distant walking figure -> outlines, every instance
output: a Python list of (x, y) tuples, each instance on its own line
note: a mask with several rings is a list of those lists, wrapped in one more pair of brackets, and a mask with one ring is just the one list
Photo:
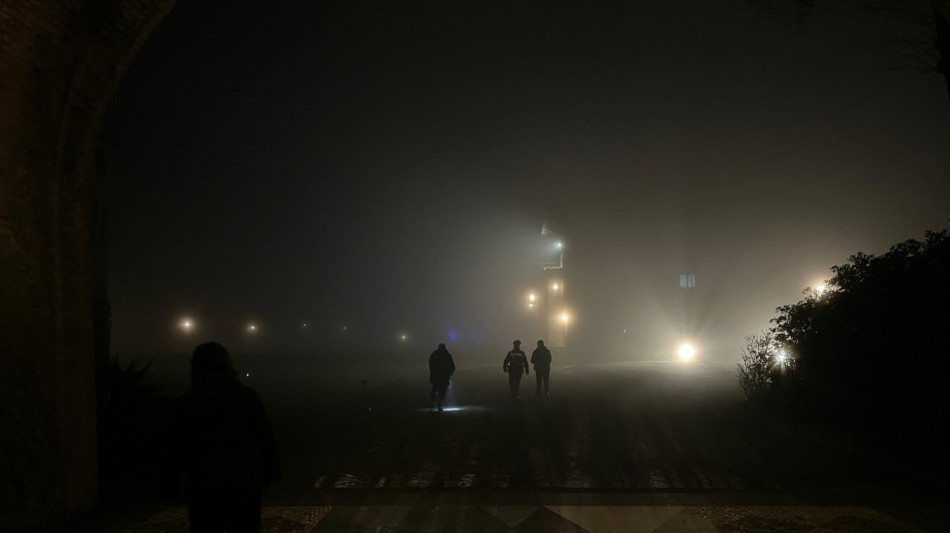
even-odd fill
[(533, 352), (531, 358), (531, 362), (534, 367), (537, 384), (537, 396), (542, 395), (542, 383), (543, 385), (543, 394), (547, 395), (548, 391), (550, 368), (552, 357), (550, 352), (545, 346), (542, 340), (537, 340), (537, 347)]
[(512, 400), (519, 397), (520, 382), (523, 374), (528, 374), (528, 363), (526, 355), (520, 348), (521, 341), (516, 339), (513, 343), (513, 349), (508, 352), (503, 363), (503, 370), (509, 374), (509, 384)]
[(438, 411), (443, 411), (443, 404), (445, 395), (455, 368), (453, 359), (443, 343), (440, 343), (437, 349), (431, 354), (429, 359), (430, 381), (431, 385), (430, 398), (433, 408), (438, 408)]
[(185, 473), (185, 498), (187, 503), (191, 532), (259, 532), (261, 528), (260, 510), (263, 488), (266, 483), (278, 480), (281, 476), (274, 436), (261, 401), (253, 390), (239, 383), (229, 355), (224, 347), (216, 343), (205, 343), (195, 348), (191, 361), (192, 389), (182, 398), (172, 458), (176, 467), (165, 471), (176, 479), (165, 486), (166, 497), (177, 493), (177, 474), (183, 466)]

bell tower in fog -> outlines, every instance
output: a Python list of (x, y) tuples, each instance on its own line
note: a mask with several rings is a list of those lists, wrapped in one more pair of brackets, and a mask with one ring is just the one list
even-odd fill
[(567, 309), (565, 295), (564, 262), (565, 247), (563, 239), (551, 230), (546, 220), (542, 226), (541, 232), (540, 261), (542, 288), (540, 292), (538, 315), (542, 331), (546, 331), (545, 344), (551, 347), (563, 347), (567, 345), (568, 330), (571, 318)]

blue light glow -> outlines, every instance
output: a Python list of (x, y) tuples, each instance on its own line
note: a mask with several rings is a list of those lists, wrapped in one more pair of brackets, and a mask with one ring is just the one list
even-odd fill
[[(443, 407), (443, 412), (481, 412), (487, 410), (487, 408), (483, 406), (471, 405), (469, 406), (459, 406)], [(418, 409), (419, 412), (438, 412), (437, 410), (430, 407)]]

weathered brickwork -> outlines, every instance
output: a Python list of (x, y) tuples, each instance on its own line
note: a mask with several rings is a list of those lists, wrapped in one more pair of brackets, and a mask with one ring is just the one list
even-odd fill
[(92, 170), (95, 141), (106, 104), (126, 66), (154, 27), (171, 8), (175, 0), (1, 0), (0, 5), (0, 429), (0, 529), (54, 519), (66, 513), (95, 503), (96, 491), (95, 397), (92, 331), (91, 259), (89, 176)]

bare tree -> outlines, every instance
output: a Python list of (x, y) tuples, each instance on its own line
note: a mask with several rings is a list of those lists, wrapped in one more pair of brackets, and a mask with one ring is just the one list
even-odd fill
[(773, 385), (772, 372), (775, 356), (775, 340), (773, 334), (768, 330), (762, 331), (745, 337), (745, 343), (741, 350), (740, 361), (737, 365), (737, 375), (741, 386), (747, 398), (752, 399), (761, 397), (771, 391)]
[(874, 51), (890, 56), (892, 60), (878, 70), (904, 70), (918, 74), (931, 73), (943, 77), (948, 89), (948, 98), (950, 98), (950, 0), (930, 0), (926, 2), (909, 2), (905, 0), (752, 0), (753, 4), (761, 8), (776, 9), (786, 9), (793, 12), (798, 24), (807, 24), (810, 15), (820, 7), (831, 8), (869, 15), (887, 23), (888, 31), (875, 38)]

